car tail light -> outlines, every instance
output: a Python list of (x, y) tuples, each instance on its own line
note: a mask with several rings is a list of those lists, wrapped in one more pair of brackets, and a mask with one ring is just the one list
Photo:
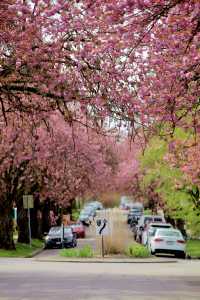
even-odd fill
[(154, 241), (157, 242), (161, 242), (165, 240), (160, 238), (159, 238), (155, 238)]
[(183, 240), (177, 240), (177, 243), (185, 244), (185, 241)]

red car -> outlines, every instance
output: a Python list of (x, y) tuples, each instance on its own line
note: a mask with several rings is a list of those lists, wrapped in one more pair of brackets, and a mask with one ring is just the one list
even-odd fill
[(77, 238), (85, 238), (85, 230), (84, 226), (80, 223), (75, 223), (77, 224), (72, 224), (71, 226), (73, 233), (75, 233)]

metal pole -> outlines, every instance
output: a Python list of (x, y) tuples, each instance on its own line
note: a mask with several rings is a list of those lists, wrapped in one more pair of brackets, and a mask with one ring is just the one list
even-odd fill
[(104, 259), (104, 238), (102, 233), (102, 256)]
[(64, 225), (62, 222), (61, 227), (61, 243), (63, 249), (64, 247)]
[(64, 223), (63, 225), (63, 232), (62, 230), (63, 238), (63, 243), (62, 247), (64, 248)]
[(30, 249), (31, 247), (32, 242), (31, 239), (31, 230), (30, 217), (30, 208), (28, 208), (28, 221), (29, 235), (29, 239)]

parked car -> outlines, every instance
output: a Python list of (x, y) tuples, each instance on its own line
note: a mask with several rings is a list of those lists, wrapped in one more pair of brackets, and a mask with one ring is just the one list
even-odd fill
[(143, 205), (140, 203), (134, 203), (127, 216), (127, 223), (130, 224), (132, 220), (136, 220), (135, 221), (139, 220), (139, 219), (143, 213)]
[(122, 196), (120, 201), (120, 205), (119, 208), (123, 210), (129, 210), (131, 207), (133, 203), (129, 198), (130, 197), (124, 196)]
[(142, 235), (144, 230), (145, 230), (148, 223), (156, 222), (165, 223), (165, 218), (163, 216), (157, 215), (142, 215), (139, 220), (135, 232), (135, 237), (136, 241), (140, 242), (141, 244), (142, 240)]
[(85, 204), (84, 209), (90, 208), (91, 209), (95, 211), (98, 210), (102, 210), (103, 208), (103, 206), (101, 202), (97, 201), (91, 201), (93, 202), (89, 202)]
[(91, 214), (85, 211), (83, 211), (80, 213), (79, 220), (83, 225), (89, 226), (92, 222), (93, 218), (93, 216)]
[(183, 236), (179, 230), (170, 228), (171, 229), (157, 229), (154, 236), (149, 240), (148, 247), (152, 254), (163, 253), (169, 254), (173, 254), (177, 257), (181, 258), (185, 258), (186, 254), (185, 250), (186, 246), (186, 243), (183, 237)]
[(78, 238), (85, 238), (85, 229), (82, 223), (76, 223), (74, 224), (73, 224), (69, 227), (71, 227), (73, 232), (76, 236)]
[(63, 233), (62, 232), (62, 227), (56, 226), (55, 227), (51, 227), (48, 234), (45, 238), (45, 248), (60, 248), (63, 246), (66, 248), (75, 247), (76, 247), (77, 243), (76, 237), (73, 233), (72, 228), (68, 227), (64, 227), (64, 235), (63, 244), (62, 243), (62, 239), (61, 237)]
[(157, 229), (160, 228), (173, 228), (173, 226), (169, 223), (164, 223), (154, 222), (156, 223), (151, 223), (147, 224), (146, 229), (143, 231), (142, 236), (142, 244), (147, 245), (149, 239), (153, 237), (154, 236)]

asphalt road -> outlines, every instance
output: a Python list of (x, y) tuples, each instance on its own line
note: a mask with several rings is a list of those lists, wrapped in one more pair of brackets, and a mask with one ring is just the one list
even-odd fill
[[(86, 245), (90, 245), (95, 251), (96, 247), (96, 242), (94, 238), (87, 238), (83, 239), (78, 239), (77, 242), (77, 248), (83, 248), (85, 244)], [(60, 249), (45, 249), (45, 250), (37, 255), (37, 258), (45, 258), (59, 256), (59, 253)]]
[(56, 300), (60, 299), (65, 300), (80, 300), (84, 299), (93, 300), (128, 300), (132, 299), (137, 300), (199, 300), (200, 298), (200, 261), (180, 261), (176, 263), (152, 264), (142, 263), (144, 264), (104, 263), (97, 264), (95, 263), (75, 263), (39, 262), (32, 259), (6, 259), (0, 258), (0, 300), (30, 300), (41, 299)]

